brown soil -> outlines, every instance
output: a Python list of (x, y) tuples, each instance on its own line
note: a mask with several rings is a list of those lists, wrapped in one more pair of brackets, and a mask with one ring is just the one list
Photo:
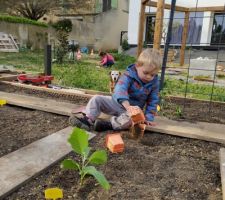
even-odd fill
[[(215, 200), (221, 200), (222, 198), (218, 152), (221, 146), (217, 144), (196, 140), (152, 133), (147, 133), (141, 141), (137, 141), (129, 139), (124, 134), (125, 150), (122, 154), (113, 154), (109, 153), (108, 161), (106, 165), (99, 168), (105, 175), (111, 184), (111, 188), (109, 192), (104, 191), (96, 182), (92, 177), (88, 177), (82, 187), (79, 187), (79, 174), (75, 171), (64, 171), (60, 169), (59, 163), (45, 172), (40, 176), (34, 179), (5, 199), (10, 200), (19, 199), (23, 200), (38, 199), (44, 199), (44, 190), (51, 187), (58, 187), (64, 190), (64, 199), (112, 199), (125, 200), (136, 199), (157, 200), (166, 199), (189, 200), (204, 200), (208, 199)], [(91, 146), (95, 149), (99, 149), (104, 148), (105, 137), (104, 133), (99, 133), (91, 142)], [(72, 152), (69, 157), (76, 159)]]
[[(225, 124), (225, 103), (215, 102), (202, 101), (198, 100), (186, 99), (171, 97), (172, 98), (167, 98), (162, 111), (159, 114), (167, 117), (171, 119), (190, 121), (194, 122), (198, 121), (202, 121), (212, 123), (218, 123)], [(180, 108), (180, 113), (179, 111)]]
[(18, 149), (48, 135), (60, 130), (68, 126), (68, 117), (61, 116), (35, 110), (23, 109), (18, 107), (8, 106), (2, 106), (0, 109), (0, 156), (2, 156)]
[[(219, 103), (195, 100), (170, 97), (172, 98), (167, 98), (164, 104), (163, 109), (159, 114), (167, 117), (171, 119), (191, 121), (200, 121), (214, 123), (220, 123), (225, 124), (225, 103)], [(70, 102), (78, 104), (84, 104), (88, 102), (87, 98), (80, 97), (79, 95), (75, 96), (70, 95), (64, 96), (57, 94), (50, 94), (47, 92), (40, 91), (36, 91), (31, 89), (26, 89), (14, 86), (10, 86), (2, 83), (0, 83), (0, 91), (3, 91), (13, 93), (36, 96), (46, 98), (54, 99), (60, 101)], [(177, 112), (179, 108), (182, 112)]]
[[(44, 199), (44, 189), (51, 187), (58, 187), (63, 189), (64, 193), (64, 199), (128, 199), (126, 200), (135, 199), (158, 200), (170, 199), (181, 200), (222, 200), (221, 183), (219, 161), (219, 149), (225, 145), (190, 139), (148, 132), (141, 141), (130, 140), (127, 136), (128, 132), (124, 132), (123, 136), (125, 144), (125, 151), (121, 154), (110, 154), (106, 165), (99, 168), (106, 176), (112, 186), (109, 192), (105, 192), (96, 182), (92, 177), (88, 177), (82, 187), (79, 186), (79, 176), (77, 172), (73, 171), (64, 171), (60, 169), (60, 162), (52, 167), (4, 199), (16, 200)], [(19, 119), (16, 120), (14, 108), (6, 106), (1, 108), (0, 122), (2, 127), (15, 127), (11, 129), (3, 129), (1, 133), (6, 138), (14, 130), (15, 138), (21, 138), (21, 133), (18, 133), (18, 127), (23, 127), (26, 138), (38, 139), (33, 134), (35, 128), (44, 128), (34, 133), (39, 137), (40, 132), (48, 132), (51, 126), (46, 124), (46, 120), (53, 119), (55, 115), (49, 116), (50, 114), (38, 111), (30, 111), (18, 108), (22, 112), (27, 112), (24, 122), (25, 125), (21, 125), (21, 115), (18, 114)], [(19, 90), (0, 86), (0, 90), (20, 93), (24, 93), (41, 97), (53, 98), (76, 103), (82, 101), (79, 99), (59, 96), (53, 97), (48, 94), (40, 93), (29, 90)], [(95, 149), (104, 148), (105, 138), (105, 133), (98, 133), (96, 137), (91, 142), (91, 146)], [(51, 121), (56, 131), (67, 126), (67, 118), (60, 119)], [(2, 118), (2, 109), (9, 109), (9, 113)], [(0, 138), (4, 143), (13, 142), (14, 138), (10, 140)], [(41, 113), (39, 118), (31, 114), (34, 112)], [(197, 109), (195, 121), (198, 117), (199, 110), (204, 109), (198, 107)], [(19, 146), (20, 142), (15, 142), (18, 148), (26, 144)], [(76, 158), (72, 152), (69, 157)], [(36, 126), (38, 120), (41, 126)], [(33, 128), (30, 128), (30, 124), (34, 124)], [(192, 116), (192, 112), (187, 116)], [(32, 135), (28, 136), (31, 132), (32, 129)], [(222, 117), (225, 114), (220, 113)], [(8, 118), (9, 122), (4, 118)]]

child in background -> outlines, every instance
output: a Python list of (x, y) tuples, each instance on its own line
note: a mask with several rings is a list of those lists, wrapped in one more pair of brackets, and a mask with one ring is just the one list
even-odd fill
[(114, 64), (114, 60), (113, 56), (108, 53), (101, 51), (99, 54), (99, 55), (101, 58), (100, 66), (106, 67), (110, 67)]
[[(92, 128), (96, 131), (115, 130), (122, 130), (130, 128), (132, 126), (132, 122), (129, 115), (129, 110), (131, 110), (133, 106), (138, 106), (142, 109), (146, 108), (144, 112), (146, 119), (145, 124), (154, 126), (154, 116), (157, 111), (157, 105), (159, 101), (159, 88), (158, 73), (162, 63), (162, 58), (160, 54), (157, 50), (145, 49), (138, 58), (136, 63), (128, 66), (126, 71), (120, 78), (116, 84), (114, 93), (111, 98), (111, 96), (105, 96), (97, 95), (91, 98), (86, 107), (84, 112), (84, 116), (80, 118), (73, 116), (69, 119), (72, 126), (76, 126), (87, 130), (91, 130)], [(101, 112), (107, 114), (112, 115), (111, 121), (105, 121), (97, 119)]]

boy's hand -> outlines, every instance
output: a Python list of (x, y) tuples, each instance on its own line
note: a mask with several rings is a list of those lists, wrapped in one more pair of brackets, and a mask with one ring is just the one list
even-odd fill
[(135, 107), (136, 109), (136, 106), (130, 106), (130, 105), (124, 108), (130, 113), (132, 113), (132, 111)]
[(122, 104), (125, 109), (129, 112), (130, 106), (129, 101), (123, 101)]
[(150, 121), (145, 121), (145, 124), (151, 126), (156, 126), (157, 125), (156, 122)]

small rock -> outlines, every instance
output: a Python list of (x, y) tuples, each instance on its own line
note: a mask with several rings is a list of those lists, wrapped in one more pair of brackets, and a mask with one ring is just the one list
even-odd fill
[(216, 188), (216, 191), (220, 192), (222, 190), (220, 188)]

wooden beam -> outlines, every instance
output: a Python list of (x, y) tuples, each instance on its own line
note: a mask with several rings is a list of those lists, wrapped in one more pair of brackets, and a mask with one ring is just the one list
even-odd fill
[(196, 139), (225, 144), (225, 135), (223, 130), (225, 130), (225, 125), (223, 124), (210, 123), (202, 122), (195, 122), (195, 123), (184, 121), (177, 121), (168, 119), (164, 117), (159, 117), (158, 115), (155, 119), (155, 121), (157, 125), (155, 126), (148, 126), (146, 127), (146, 131), (150, 131), (168, 134), (183, 137), (191, 138)]
[(143, 42), (143, 34), (144, 30), (145, 14), (145, 4), (143, 3), (141, 3), (141, 8), (139, 16), (139, 25), (138, 40), (138, 46), (137, 53), (137, 57), (139, 56), (142, 50)]
[(216, 12), (224, 12), (225, 11), (225, 7), (223, 6), (216, 6), (214, 7), (200, 7), (194, 8), (196, 7), (189, 8), (189, 12), (205, 12), (209, 11)]
[[(0, 158), (0, 178), (1, 182), (0, 193), (0, 199), (4, 199), (9, 193), (16, 189), (17, 189), (30, 180), (35, 176), (39, 175), (43, 171), (59, 161), (67, 155), (72, 151), (71, 147), (67, 144), (67, 140), (73, 130), (73, 127), (67, 127), (48, 136), (19, 149)], [(86, 133), (90, 136), (88, 140), (91, 140), (96, 134), (88, 132)]]
[(185, 12), (185, 16), (184, 25), (182, 36), (182, 41), (180, 53), (180, 66), (183, 66), (184, 65), (185, 53), (186, 43), (188, 34), (189, 18), (190, 12)]
[(221, 178), (222, 188), (223, 200), (225, 200), (225, 148), (221, 148), (220, 151), (220, 157), (219, 155), (220, 159), (220, 168)]
[[(175, 11), (184, 12), (205, 12), (209, 11), (216, 12), (221, 12), (225, 11), (225, 6), (203, 7), (193, 7), (189, 8), (181, 6), (176, 6), (175, 9)], [(142, 0), (142, 3), (145, 3), (146, 6), (157, 7), (157, 2), (153, 1), (148, 2), (147, 0)], [(169, 4), (165, 4), (165, 9), (171, 10), (171, 5)]]
[(149, 3), (147, 2), (151, 0), (149, 0), (142, 0), (142, 4), (144, 4)]
[[(184, 12), (190, 11), (189, 10), (189, 8), (184, 7), (180, 6), (176, 6), (175, 9), (175, 11)], [(157, 7), (157, 2), (151, 1), (152, 2), (148, 2), (147, 1), (146, 6)], [(164, 4), (164, 8), (170, 10), (171, 10), (171, 5), (169, 4)]]
[(155, 24), (154, 37), (154, 41), (153, 48), (156, 49), (160, 49), (160, 47), (162, 35), (163, 18), (164, 14), (164, 8), (165, 0), (158, 0), (157, 7), (156, 19)]

